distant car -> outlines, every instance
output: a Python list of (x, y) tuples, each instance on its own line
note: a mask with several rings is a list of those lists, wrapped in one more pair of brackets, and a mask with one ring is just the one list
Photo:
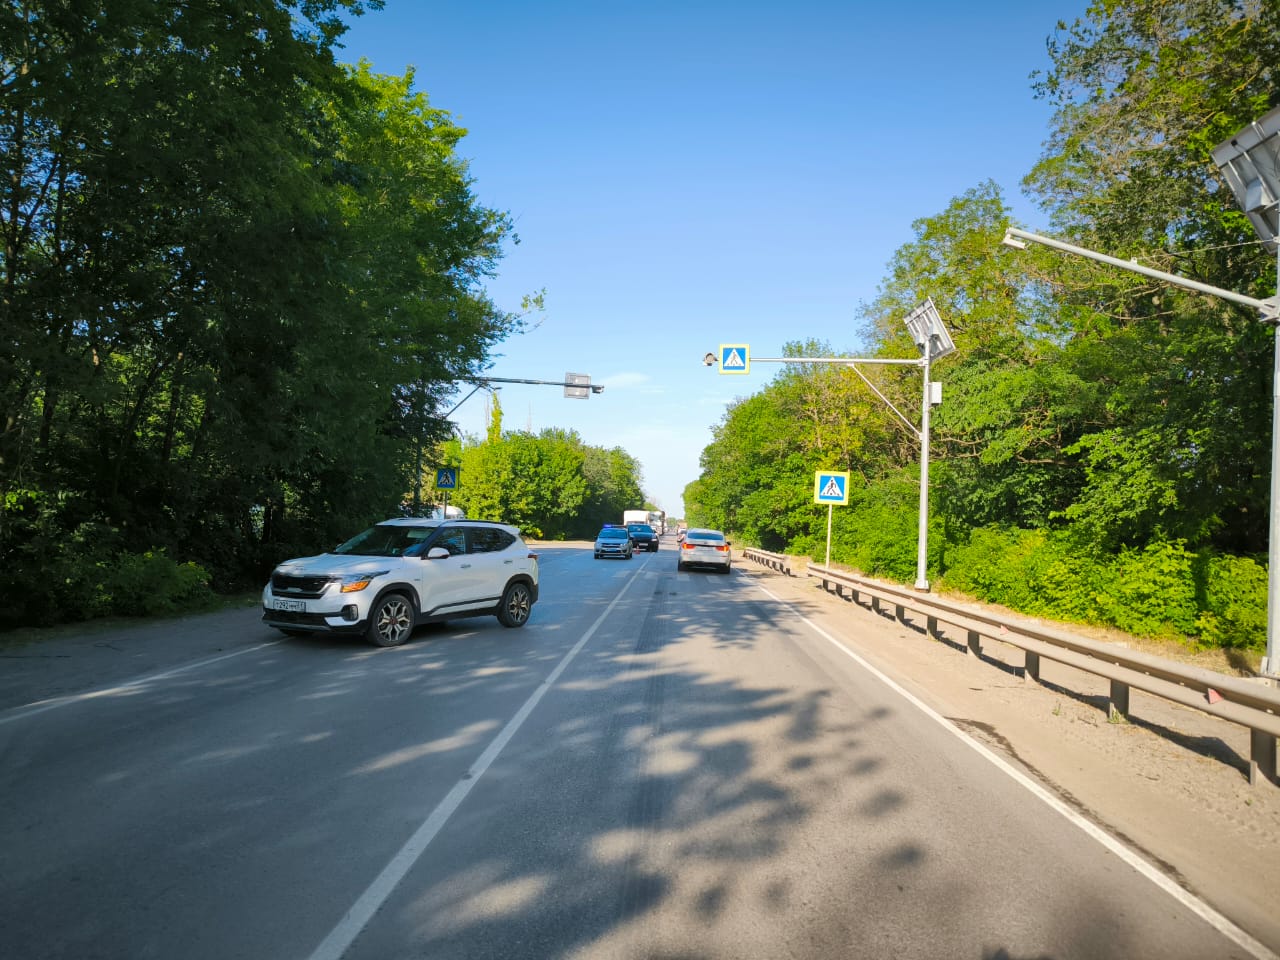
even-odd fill
[(714, 567), (725, 573), (731, 572), (731, 543), (727, 541), (723, 532), (709, 529), (691, 528), (686, 531), (678, 553), (677, 566), (678, 572), (692, 566)]
[(600, 559), (607, 557), (623, 557), (629, 560), (633, 558), (633, 546), (629, 531), (626, 527), (616, 526), (605, 526), (599, 533), (595, 541), (594, 550), (594, 559)]
[(522, 540), (517, 527), (485, 521), (426, 518), (396, 518), (374, 525), (326, 554), (285, 561), (276, 567), (262, 593), (263, 622), (287, 634), (322, 632), (363, 634), (372, 644), (385, 647), (404, 643), (418, 624), (492, 613), (504, 627), (523, 627), (539, 595), (538, 557)]
[(642, 549), (651, 552), (656, 552), (659, 548), (659, 538), (652, 526), (646, 523), (627, 523), (626, 528), (630, 534), (631, 540), (635, 549)]

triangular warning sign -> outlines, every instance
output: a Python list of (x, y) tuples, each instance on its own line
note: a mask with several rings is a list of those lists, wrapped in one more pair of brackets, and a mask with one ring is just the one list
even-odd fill
[(733, 369), (744, 368), (746, 364), (742, 355), (735, 347), (724, 357), (723, 364), (724, 368)]
[(823, 498), (831, 498), (842, 499), (844, 495), (843, 490), (836, 476), (830, 476), (820, 494)]

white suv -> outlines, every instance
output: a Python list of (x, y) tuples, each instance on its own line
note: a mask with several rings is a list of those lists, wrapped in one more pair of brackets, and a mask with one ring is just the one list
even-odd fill
[(360, 633), (377, 646), (394, 646), (405, 642), (418, 624), (493, 613), (506, 628), (524, 625), (539, 594), (538, 555), (528, 548), (514, 526), (475, 520), (396, 518), (375, 525), (326, 554), (290, 560), (277, 566), (263, 592), (263, 622), (286, 633), (331, 632)]

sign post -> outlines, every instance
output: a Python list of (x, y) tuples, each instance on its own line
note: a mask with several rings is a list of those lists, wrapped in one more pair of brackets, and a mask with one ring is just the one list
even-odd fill
[(847, 506), (849, 497), (849, 471), (824, 471), (820, 470), (815, 473), (814, 494), (815, 503), (828, 505), (827, 541), (826, 546), (826, 566), (830, 568), (833, 507), (837, 504)]
[(459, 472), (457, 468), (437, 468), (436, 475), (436, 488), (443, 491), (443, 519), (448, 519), (449, 491), (457, 488)]

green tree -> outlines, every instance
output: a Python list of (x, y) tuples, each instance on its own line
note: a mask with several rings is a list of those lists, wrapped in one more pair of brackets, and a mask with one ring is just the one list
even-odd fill
[(441, 441), (451, 429), (440, 413), (454, 394), (457, 382), (480, 374), (493, 345), (521, 328), (521, 318), (496, 309), (479, 284), (493, 271), (510, 228), (508, 217), (477, 203), (466, 165), (455, 153), (465, 131), (414, 88), (412, 71), (401, 77), (377, 76), (364, 62), (347, 70), (347, 96), (316, 103), (320, 127), (328, 139), (325, 170), (338, 210), (340, 228), (333, 238), (326, 313), (308, 318), (309, 336), (297, 356), (285, 422), (310, 439), (292, 450), (294, 459), (259, 496), (295, 529), (340, 523), (347, 529), (396, 509), (411, 490), (420, 450)]
[(603, 522), (614, 521), (639, 498), (639, 470), (636, 461), (620, 449), (607, 450), (584, 444), (577, 432), (551, 428), (536, 434), (501, 431), (501, 414), (497, 404), (485, 440), (454, 441), (446, 447), (445, 458), (460, 464), (461, 485), (453, 501), (472, 517), (513, 523), (532, 536), (544, 539), (586, 538), (593, 536)]
[(604, 523), (619, 523), (624, 511), (643, 499), (640, 464), (622, 448), (586, 447), (583, 474), (587, 483), (587, 493), (578, 522), (570, 528), (570, 536), (584, 539), (593, 537)]
[[(1092, 4), (1085, 17), (1061, 29), (1049, 47), (1054, 66), (1037, 80), (1036, 91), (1056, 106), (1045, 155), (1026, 179), (1057, 226), (1084, 245), (1264, 298), (1274, 291), (1274, 268), (1209, 161), (1211, 148), (1280, 100), (1280, 7), (1261, 0), (1114, 0)], [(1088, 490), (1064, 515), (1096, 532), (1109, 531), (1107, 545), (1140, 544), (1150, 537), (1173, 536), (1245, 553), (1264, 550), (1267, 479), (1256, 465), (1268, 460), (1271, 334), (1244, 308), (1071, 261), (1056, 269), (1053, 296), (1074, 321), (1066, 348), (1071, 366), (1106, 392), (1106, 408), (1072, 450), (1088, 463)]]
[(414, 452), (446, 433), (439, 411), (459, 379), (484, 369), (492, 345), (520, 328), (521, 318), (496, 309), (482, 291), (511, 229), (506, 215), (479, 204), (456, 146), (465, 132), (413, 88), (412, 75), (380, 78), (363, 65), (343, 70), (331, 56), (345, 17), (382, 4), (352, 0), (67, 3), (25, 0), (0, 11), (0, 233), (0, 322), (9, 348), (0, 353), (0, 555), (11, 573), (0, 599), (40, 580), (50, 550), (83, 541), (104, 557), (157, 549), (208, 565), (221, 583), (254, 580), (282, 555), (322, 545), (398, 508), (414, 468)]
[[(25, 0), (0, 11), (0, 147), (4, 155), (0, 323), (10, 339), (0, 371), (0, 488), (7, 508), (0, 518), (0, 552), (24, 551), (46, 511), (64, 531), (92, 521), (136, 548), (170, 543), (222, 545), (227, 539), (202, 537), (190, 524), (210, 506), (237, 543), (249, 513), (225, 516), (241, 467), (272, 455), (273, 406), (277, 371), (269, 358), (287, 356), (295, 337), (280, 317), (303, 315), (308, 305), (299, 278), (324, 275), (325, 193), (307, 168), (310, 149), (303, 108), (312, 91), (338, 90), (343, 84), (328, 47), (340, 30), (339, 13), (360, 13), (367, 4), (350, 0), (316, 0), (291, 7), (271, 2), (185, 4), (145, 2), (77, 3)], [(220, 431), (244, 442), (250, 423), (258, 429), (234, 456), (219, 449)]]

